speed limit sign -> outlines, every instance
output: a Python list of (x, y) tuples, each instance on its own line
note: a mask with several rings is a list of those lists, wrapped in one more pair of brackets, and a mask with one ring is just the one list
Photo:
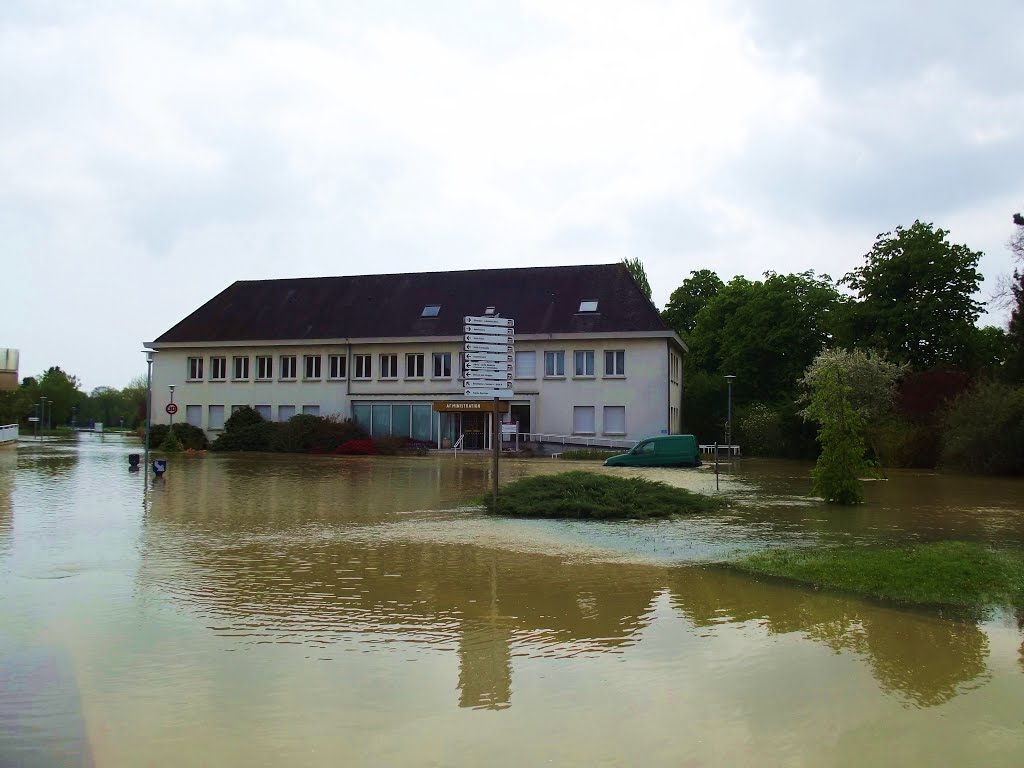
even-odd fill
[(166, 413), (170, 415), (175, 415), (178, 411), (178, 406), (173, 402), (168, 404), (165, 408)]

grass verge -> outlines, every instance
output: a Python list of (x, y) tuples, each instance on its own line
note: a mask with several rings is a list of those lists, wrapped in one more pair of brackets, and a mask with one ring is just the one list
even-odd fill
[(1024, 605), (1024, 552), (995, 550), (976, 543), (947, 541), (896, 547), (874, 548), (823, 548), (772, 550), (751, 555), (733, 562), (729, 566), (747, 573), (777, 577), (877, 598), (910, 603), (981, 608), (999, 604)]
[(490, 495), (484, 498), (484, 505), (489, 512), (511, 516), (547, 518), (631, 519), (663, 518), (681, 514), (711, 511), (719, 508), (724, 504), (721, 500), (641, 478), (623, 478), (580, 471), (573, 471), (559, 474), (524, 478), (507, 484), (499, 489), (496, 507)]

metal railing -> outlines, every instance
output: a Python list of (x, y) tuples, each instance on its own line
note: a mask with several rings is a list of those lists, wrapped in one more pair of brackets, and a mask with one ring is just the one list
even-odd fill
[(465, 453), (464, 440), (465, 434), (460, 434), (458, 439), (453, 446), (455, 456), (457, 456), (460, 446), (462, 449)]
[(724, 454), (732, 456), (740, 456), (740, 446), (736, 444), (729, 445), (721, 444), (702, 444), (698, 446), (703, 455), (714, 455), (717, 449), (719, 454)]
[(631, 449), (640, 441), (602, 437), (578, 435), (561, 435), (541, 433), (524, 433), (517, 433), (522, 442), (547, 443), (561, 445), (573, 445), (586, 447), (609, 448), (618, 448)]
[(18, 424), (0, 425), (0, 444), (17, 441), (19, 434), (19, 428)]

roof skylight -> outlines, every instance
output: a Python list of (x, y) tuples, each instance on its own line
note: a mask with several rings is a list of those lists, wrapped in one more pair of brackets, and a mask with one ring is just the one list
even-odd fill
[(578, 312), (597, 312), (598, 308), (598, 300), (584, 300), (580, 302), (579, 308)]
[(421, 317), (438, 317), (441, 305), (425, 305), (422, 311)]

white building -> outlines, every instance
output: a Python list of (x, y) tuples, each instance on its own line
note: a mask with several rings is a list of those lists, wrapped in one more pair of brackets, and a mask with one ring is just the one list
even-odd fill
[(153, 369), (153, 420), (167, 424), (166, 406), (173, 396), (180, 418), (216, 436), (233, 409), (249, 404), (269, 420), (285, 421), (300, 412), (353, 418), (374, 435), (399, 434), (447, 446), (464, 434), (466, 447), (488, 447), (492, 402), (465, 399), (462, 370), (463, 316), (493, 314), (515, 320), (515, 395), (503, 420), (519, 422), (519, 432), (568, 437), (570, 442), (620, 445), (655, 434), (679, 432), (682, 395), (682, 340), (668, 328), (622, 264), (274, 280), (237, 282), (146, 346), (156, 351)]

